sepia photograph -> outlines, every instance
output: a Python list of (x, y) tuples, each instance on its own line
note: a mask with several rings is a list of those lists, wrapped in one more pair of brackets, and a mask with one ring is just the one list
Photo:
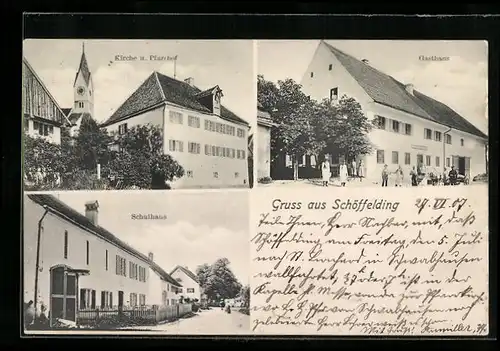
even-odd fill
[(257, 106), (258, 144), (257, 179), (259, 186), (302, 187), (318, 186), (325, 187), (397, 187), (488, 184), (488, 47), (486, 41), (348, 40), (261, 40), (257, 42), (258, 62), (258, 93)]
[[(248, 334), (250, 321), (249, 254), (249, 201), (247, 192), (170, 193), (166, 196), (157, 192), (97, 192), (67, 192), (48, 194), (25, 194), (23, 214), (23, 275), (24, 305), (23, 320), (25, 333), (32, 334), (104, 331), (123, 332), (145, 332), (175, 334)], [(192, 209), (195, 203), (196, 207), (195, 216)]]
[(24, 189), (28, 191), (81, 190), (250, 188), (253, 181), (253, 157), (249, 150), (253, 132), (256, 127), (255, 106), (255, 75), (253, 65), (253, 40), (132, 40), (30, 39), (23, 42), (23, 128), (24, 132), (23, 161)]

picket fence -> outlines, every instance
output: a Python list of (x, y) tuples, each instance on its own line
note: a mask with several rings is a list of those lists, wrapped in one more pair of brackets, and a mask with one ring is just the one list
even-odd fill
[(166, 321), (172, 321), (181, 318), (192, 311), (192, 304), (176, 304), (178, 305), (160, 306), (144, 306), (133, 308), (126, 308), (120, 311), (117, 308), (104, 310), (100, 309), (87, 309), (78, 311), (78, 325), (89, 325), (94, 324), (99, 321), (116, 319), (117, 321), (121, 319), (124, 320), (129, 319), (133, 320), (137, 323), (144, 324), (155, 324)]

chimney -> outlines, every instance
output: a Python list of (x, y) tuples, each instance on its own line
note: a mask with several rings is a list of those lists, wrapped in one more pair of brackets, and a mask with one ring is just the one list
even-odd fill
[(405, 85), (405, 89), (409, 94), (413, 95), (413, 92), (414, 88), (413, 84), (407, 84)]
[(191, 86), (194, 86), (194, 79), (193, 77), (189, 77), (184, 80), (184, 81)]
[(361, 61), (366, 64), (369, 65), (369, 60), (367, 59), (362, 59)]
[(149, 252), (148, 255), (149, 260), (152, 261), (153, 261), (154, 257), (153, 253), (151, 252)]
[(95, 201), (90, 201), (85, 203), (85, 215), (93, 224), (97, 226), (98, 224), (98, 211), (99, 205), (97, 200), (93, 200)]

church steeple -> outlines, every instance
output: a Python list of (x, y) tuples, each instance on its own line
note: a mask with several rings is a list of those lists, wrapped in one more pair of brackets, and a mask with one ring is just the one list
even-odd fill
[(92, 77), (87, 60), (85, 50), (85, 43), (82, 43), (82, 50), (79, 67), (75, 77), (74, 84), (74, 100), (73, 113), (89, 113), (93, 118), (93, 107), (94, 103), (93, 96), (93, 86)]

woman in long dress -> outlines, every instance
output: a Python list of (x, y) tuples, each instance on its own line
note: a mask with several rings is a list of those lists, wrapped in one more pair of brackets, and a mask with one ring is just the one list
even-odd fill
[(357, 173), (360, 180), (360, 182), (361, 182), (364, 176), (364, 167), (363, 160), (360, 160), (358, 167), (358, 169)]
[(398, 187), (402, 187), (403, 179), (403, 171), (400, 165), (398, 165), (398, 167), (396, 171), (395, 170), (396, 177), (395, 186)]
[(348, 177), (348, 171), (347, 166), (345, 163), (345, 161), (343, 161), (339, 169), (339, 174), (341, 186), (343, 186), (344, 187), (347, 181)]
[(326, 159), (325, 158), (321, 165), (322, 179), (322, 186), (328, 186), (329, 181), (331, 176), (331, 172), (330, 165), (329, 161)]

